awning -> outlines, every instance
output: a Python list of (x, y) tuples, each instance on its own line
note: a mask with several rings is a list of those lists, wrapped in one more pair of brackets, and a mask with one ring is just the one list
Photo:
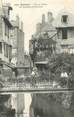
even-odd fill
[(44, 65), (48, 64), (48, 61), (38, 61), (40, 62), (35, 62), (35, 64), (40, 64)]

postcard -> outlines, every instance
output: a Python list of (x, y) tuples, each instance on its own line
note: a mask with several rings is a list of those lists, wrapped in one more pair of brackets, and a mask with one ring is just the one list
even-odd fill
[(9, 0), (0, 0), (0, 92), (41, 92), (39, 93), (44, 92), (62, 92), (66, 91), (72, 92), (74, 89), (74, 13), (73, 0), (37, 0), (39, 1), (33, 0)]

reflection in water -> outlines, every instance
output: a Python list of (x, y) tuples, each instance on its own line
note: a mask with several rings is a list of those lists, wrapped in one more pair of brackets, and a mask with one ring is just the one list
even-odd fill
[(51, 93), (45, 94), (33, 94), (32, 97), (32, 102), (30, 106), (30, 117), (38, 117), (36, 116), (43, 117), (74, 117), (74, 93), (70, 92), (66, 92), (62, 93), (57, 93), (49, 94)]
[(32, 100), (31, 95), (30, 93), (25, 93), (24, 96), (25, 101), (24, 99), (25, 106), (24, 113), (25, 113), (24, 117), (29, 117), (29, 111), (30, 105)]
[(53, 93), (22, 93), (24, 94), (20, 93), (19, 96), (17, 93), (13, 94), (6, 94), (0, 95), (0, 117), (74, 117), (74, 92), (62, 92), (56, 93), (57, 92)]

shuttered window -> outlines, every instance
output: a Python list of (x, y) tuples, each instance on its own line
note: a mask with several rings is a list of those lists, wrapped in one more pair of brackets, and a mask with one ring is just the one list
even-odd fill
[(63, 29), (62, 30), (62, 39), (67, 39), (67, 29), (65, 28)]

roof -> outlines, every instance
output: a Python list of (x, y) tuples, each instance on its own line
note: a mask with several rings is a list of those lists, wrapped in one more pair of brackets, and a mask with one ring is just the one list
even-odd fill
[[(68, 27), (74, 27), (74, 17), (72, 13), (70, 13), (70, 11), (66, 9), (62, 9), (64, 10), (61, 10), (54, 21), (53, 25), (57, 28)], [(61, 19), (63, 15), (67, 15), (68, 17), (68, 22), (67, 23), (63, 23)]]
[(41, 28), (41, 32), (47, 32), (50, 31), (48, 32), (55, 31), (56, 30), (54, 26), (51, 24), (47, 23)]
[(3, 16), (3, 18), (5, 22), (8, 26), (10, 28), (12, 28), (13, 27), (11, 23), (7, 17), (5, 16)]

